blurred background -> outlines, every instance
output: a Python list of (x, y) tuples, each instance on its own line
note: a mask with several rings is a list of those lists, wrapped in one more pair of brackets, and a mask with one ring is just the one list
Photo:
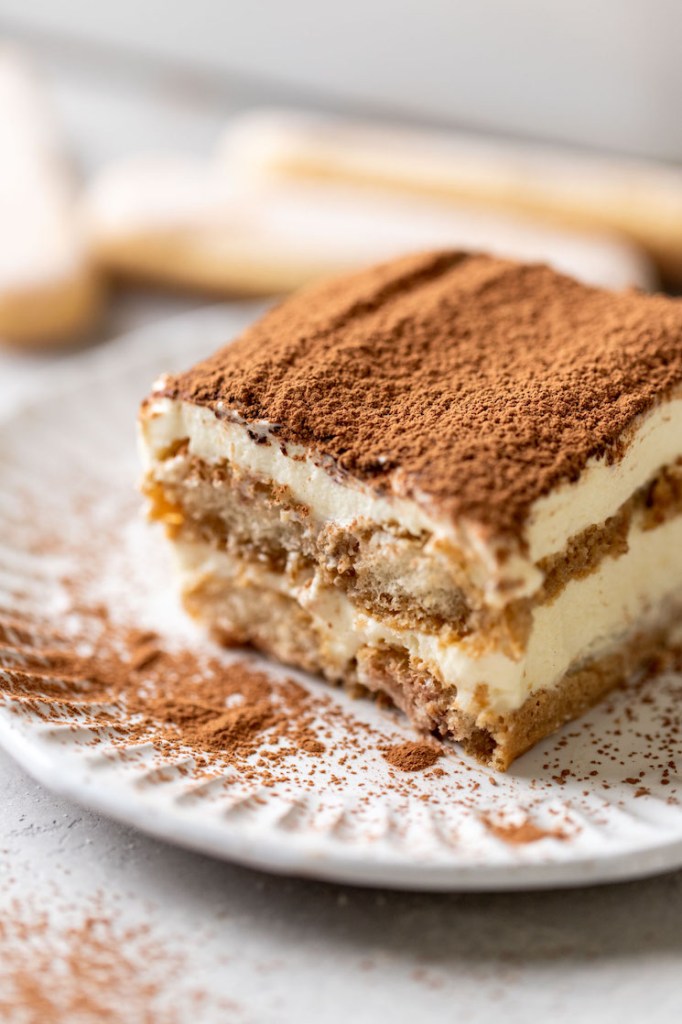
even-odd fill
[(135, 77), (145, 68), (197, 74), (230, 92), (234, 103), (290, 99), (375, 110), (456, 125), (570, 142), (620, 152), (674, 159), (682, 159), (682, 126), (678, 104), (682, 89), (679, 46), (682, 35), (682, 6), (674, 0), (479, 0), (475, 3), (437, 0), (350, 0), (340, 4), (321, 4), (315, 0), (252, 0), (241, 3), (228, 0), (121, 0), (111, 4), (95, 4), (82, 0), (4, 0), (0, 5), (3, 34), (64, 48), (64, 55), (94, 64), (122, 61), (118, 69)]
[(414, 248), (463, 246), (548, 262), (593, 284), (678, 290), (682, 276), (682, 124), (678, 111), (682, 88), (682, 6), (675, 0), (478, 0), (477, 4), (437, 0), (350, 0), (329, 6), (308, 0), (229, 2), (218, 0), (122, 0), (107, 5), (72, 0), (0, 0), (0, 410), (12, 408), (28, 392), (70, 373), (97, 344), (139, 325), (211, 302), (268, 301), (316, 277), (349, 269)]

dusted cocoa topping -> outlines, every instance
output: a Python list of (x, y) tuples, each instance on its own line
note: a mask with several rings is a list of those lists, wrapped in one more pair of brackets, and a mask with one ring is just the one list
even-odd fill
[(186, 373), (167, 379), (162, 393), (212, 408), (217, 414), (273, 423), (277, 439), (310, 447), (338, 471), (478, 523), (499, 535), (517, 534), (532, 503), (563, 481), (575, 480), (591, 457), (618, 459), (634, 419), (682, 382), (682, 304), (677, 300), (630, 291), (615, 293), (588, 287), (541, 265), (525, 265), (481, 255), (444, 252), (411, 256), (305, 290), (269, 313), (235, 342)]

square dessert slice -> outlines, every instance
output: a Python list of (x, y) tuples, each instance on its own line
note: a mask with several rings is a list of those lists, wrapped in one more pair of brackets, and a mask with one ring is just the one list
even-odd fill
[(175, 550), (185, 607), (226, 644), (252, 644), (288, 663), (321, 673), (330, 680), (386, 694), (422, 728), (458, 741), (479, 759), (498, 769), (589, 706), (672, 642), (682, 603), (682, 303), (666, 297), (593, 289), (546, 268), (456, 251), (413, 256), (307, 289), (270, 312), (236, 341), (187, 372), (160, 380), (141, 409), (141, 439), (152, 518), (164, 521)]

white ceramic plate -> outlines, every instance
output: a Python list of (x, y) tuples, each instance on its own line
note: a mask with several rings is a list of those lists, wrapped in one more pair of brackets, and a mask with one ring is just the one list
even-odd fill
[[(381, 745), (415, 737), (401, 716), (364, 701), (353, 701), (316, 680), (296, 677), (339, 709), (336, 740), (353, 720), (368, 736), (357, 772), (340, 762), (333, 742), (304, 778), (294, 769), (275, 786), (263, 786), (249, 773), (235, 779), (235, 766), (224, 766), (231, 785), (193, 780), (185, 761), (171, 754), (159, 772), (158, 754), (139, 744), (128, 749), (111, 743), (105, 731), (87, 724), (72, 701), (47, 721), (35, 696), (29, 701), (16, 685), (16, 670), (38, 672), (55, 626), (78, 642), (83, 622), (69, 610), (60, 581), (66, 573), (87, 575), (91, 567), (83, 564), (83, 537), (104, 549), (91, 582), (92, 600), (105, 604), (114, 616), (202, 650), (209, 645), (176, 608), (162, 536), (144, 522), (135, 488), (138, 472), (133, 431), (137, 404), (158, 372), (190, 363), (238, 331), (254, 309), (241, 307), (232, 312), (209, 310), (140, 332), (92, 361), (87, 374), (69, 391), (17, 415), (0, 428), (0, 742), (32, 775), (57, 792), (166, 840), (264, 869), (362, 884), (432, 890), (507, 889), (577, 885), (645, 875), (682, 866), (682, 787), (677, 765), (682, 763), (682, 678), (669, 674), (616, 696), (518, 761), (507, 775), (497, 777), (454, 751), (439, 761), (440, 772), (403, 773), (387, 765)], [(257, 665), (277, 677), (278, 670), (261, 658)]]

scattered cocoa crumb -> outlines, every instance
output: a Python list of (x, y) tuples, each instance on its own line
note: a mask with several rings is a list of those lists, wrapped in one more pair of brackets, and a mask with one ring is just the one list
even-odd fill
[(493, 820), (489, 815), (482, 815), (481, 819), (487, 830), (498, 838), (511, 845), (523, 845), (536, 842), (546, 838), (561, 840), (566, 840), (568, 837), (567, 833), (559, 829), (551, 830), (540, 828), (529, 819), (519, 823), (506, 823)]
[(432, 767), (442, 755), (442, 750), (433, 743), (407, 741), (390, 747), (385, 751), (383, 757), (394, 767), (405, 772), (420, 771)]
[(306, 738), (299, 744), (300, 750), (313, 755), (318, 755), (324, 753), (326, 749), (325, 745), (318, 740), (311, 738)]

